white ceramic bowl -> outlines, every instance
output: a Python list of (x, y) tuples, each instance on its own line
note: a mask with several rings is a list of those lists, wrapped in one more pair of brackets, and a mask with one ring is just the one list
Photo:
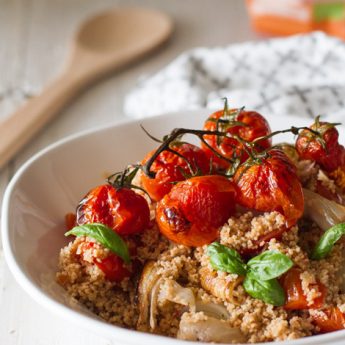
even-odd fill
[[(66, 292), (56, 283), (54, 278), (57, 267), (59, 249), (67, 243), (64, 234), (64, 215), (74, 210), (78, 201), (92, 187), (102, 183), (105, 177), (113, 172), (121, 170), (128, 164), (140, 160), (147, 152), (155, 147), (156, 143), (149, 139), (139, 127), (140, 122), (154, 136), (161, 137), (175, 127), (200, 128), (209, 111), (208, 110), (183, 112), (145, 119), (140, 121), (131, 121), (90, 131), (62, 140), (39, 153), (22, 166), (9, 184), (4, 197), (2, 212), (2, 232), (5, 257), (12, 272), (20, 285), (39, 303), (70, 321), (116, 341), (117, 344), (131, 344), (170, 345), (187, 344), (179, 340), (128, 330), (108, 324), (96, 317), (80, 306), (70, 305)], [(324, 335), (305, 338), (294, 341), (280, 342), (274, 343), (287, 345), (328, 344), (340, 345), (345, 343), (345, 330)], [(293, 125), (298, 126), (309, 125), (311, 121), (300, 118), (288, 117), (273, 118), (268, 116), (272, 129), (281, 129)], [(281, 136), (280, 140), (287, 140), (288, 136)]]

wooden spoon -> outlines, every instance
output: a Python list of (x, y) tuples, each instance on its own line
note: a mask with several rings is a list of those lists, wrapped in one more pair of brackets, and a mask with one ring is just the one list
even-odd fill
[(168, 39), (172, 31), (172, 22), (167, 16), (157, 11), (139, 8), (118, 8), (98, 15), (86, 21), (78, 31), (73, 42), (73, 50), (65, 69), (58, 78), (44, 89), (41, 94), (31, 99), (20, 109), (0, 123), (0, 169), (46, 124), (72, 99), (86, 87), (110, 72), (125, 66), (149, 52)]

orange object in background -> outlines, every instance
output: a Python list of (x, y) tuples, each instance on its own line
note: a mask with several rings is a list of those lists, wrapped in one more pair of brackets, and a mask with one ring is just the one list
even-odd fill
[(305, 33), (316, 30), (322, 30), (329, 34), (345, 39), (345, 1), (323, 0), (247, 0), (247, 7), (254, 29), (260, 32), (276, 35), (288, 35), (300, 33)]

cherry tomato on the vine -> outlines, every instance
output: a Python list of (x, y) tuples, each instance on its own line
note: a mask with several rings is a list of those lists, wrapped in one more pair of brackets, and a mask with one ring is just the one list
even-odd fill
[[(232, 136), (236, 135), (242, 139), (250, 142), (257, 138), (265, 136), (271, 133), (269, 125), (265, 118), (260, 114), (254, 111), (248, 111), (235, 109), (231, 109), (227, 111), (222, 110), (214, 113), (207, 119), (204, 125), (204, 130), (213, 131), (219, 130)], [(218, 137), (215, 135), (205, 135), (204, 138), (208, 145), (209, 145), (217, 152), (228, 158), (232, 158), (235, 153), (243, 162), (248, 156), (243, 149), (243, 145), (237, 140), (235, 138), (227, 137)], [(225, 169), (229, 167), (229, 163), (215, 155), (209, 147), (202, 142), (202, 147), (209, 157), (213, 159), (218, 166)], [(261, 151), (270, 147), (271, 145), (271, 139), (265, 139), (258, 142), (256, 146), (256, 151)], [(224, 121), (229, 123), (218, 122), (218, 127), (217, 125), (217, 121)]]
[(172, 241), (181, 244), (195, 247), (210, 243), (218, 237), (219, 233), (218, 229), (235, 212), (235, 200), (236, 190), (234, 184), (223, 176), (215, 175), (194, 177), (176, 184), (168, 194), (158, 203), (156, 213), (156, 220), (162, 234)]
[(266, 155), (260, 158), (249, 159), (236, 170), (234, 180), (238, 188), (238, 195), (237, 199), (238, 203), (245, 207), (259, 211), (277, 211), (284, 215), (286, 219), (288, 228), (294, 225), (303, 214), (304, 208), (304, 201), (302, 187), (297, 175), (295, 166), (281, 150), (277, 149), (271, 149)]
[[(182, 181), (186, 179), (185, 175), (191, 175), (195, 172), (199, 171), (203, 174), (208, 174), (211, 168), (210, 163), (206, 155), (202, 149), (192, 144), (179, 142), (172, 142), (169, 147), (185, 158), (180, 157), (172, 152), (167, 150), (160, 153), (154, 161), (150, 169), (150, 170), (156, 174), (154, 178), (150, 178), (144, 174), (142, 174), (142, 186), (154, 201), (159, 201), (171, 190), (174, 182)], [(143, 165), (151, 158), (155, 151), (155, 150), (147, 155), (142, 162)], [(189, 163), (193, 171), (190, 170), (188, 163)]]
[(320, 167), (329, 172), (333, 171), (340, 166), (345, 166), (345, 150), (343, 146), (339, 144), (338, 140), (339, 136), (338, 130), (336, 129), (334, 125), (326, 122), (319, 122), (318, 119), (309, 127), (313, 130), (319, 133), (319, 135), (307, 130), (300, 132), (296, 141), (296, 148), (301, 159), (310, 160), (314, 161), (320, 165)]
[(128, 188), (116, 188), (109, 184), (105, 184), (97, 187), (91, 190), (80, 202), (77, 208), (77, 225), (92, 223), (101, 223), (108, 226), (121, 235), (129, 235), (141, 232), (148, 227), (150, 220), (150, 213), (148, 204), (144, 197)]
[(345, 314), (341, 312), (339, 308), (337, 307), (330, 307), (322, 310), (322, 314), (320, 313), (313, 314), (312, 317), (316, 325), (320, 328), (320, 332), (322, 333), (326, 333), (335, 331), (345, 329)]
[(284, 306), (285, 309), (290, 310), (316, 309), (321, 308), (324, 302), (325, 297), (327, 290), (325, 286), (319, 282), (315, 284), (315, 285), (320, 293), (319, 297), (315, 299), (313, 305), (308, 305), (307, 297), (305, 295), (302, 288), (302, 284), (300, 276), (302, 270), (296, 267), (293, 267), (286, 273), (282, 276), (281, 280), (282, 286), (285, 291), (286, 295), (286, 302)]

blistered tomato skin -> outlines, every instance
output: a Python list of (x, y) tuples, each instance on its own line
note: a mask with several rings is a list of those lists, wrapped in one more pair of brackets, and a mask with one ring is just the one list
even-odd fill
[(277, 211), (284, 215), (286, 219), (286, 224), (288, 228), (295, 224), (299, 218), (303, 215), (304, 207), (304, 198), (301, 184), (297, 176), (296, 169), (294, 165), (282, 151), (278, 149), (272, 149), (266, 158), (261, 158), (257, 161), (253, 161), (248, 165), (244, 164), (238, 168), (235, 174), (234, 179), (238, 189), (238, 193), (237, 200), (239, 204), (247, 208), (265, 212), (268, 211)]
[(196, 247), (211, 243), (219, 236), (219, 227), (225, 223), (230, 216), (234, 214), (235, 208), (235, 200), (236, 190), (234, 184), (223, 176), (212, 175), (207, 176), (193, 177), (174, 186), (170, 192), (158, 203), (156, 211), (156, 220), (162, 234), (175, 243)]
[(324, 143), (324, 146), (317, 135), (307, 130), (303, 130), (299, 135), (296, 142), (296, 148), (301, 159), (310, 160), (314, 161), (320, 165), (322, 169), (329, 172), (333, 171), (340, 166), (345, 166), (345, 150), (343, 146), (338, 143), (339, 134), (336, 128), (331, 124), (324, 122), (315, 122), (310, 128), (320, 133)]
[(110, 185), (102, 185), (93, 189), (82, 199), (77, 208), (77, 225), (93, 223), (101, 223), (108, 226), (121, 235), (131, 235), (141, 232), (149, 226), (150, 218), (150, 214), (149, 207), (145, 198), (132, 190), (127, 188), (123, 188), (117, 189)]
[[(185, 180), (185, 177), (181, 171), (190, 176), (191, 172), (186, 161), (184, 159), (173, 153), (168, 151), (164, 151), (157, 156), (150, 169), (150, 170), (156, 174), (154, 178), (150, 178), (143, 173), (141, 179), (143, 187), (150, 196), (152, 200), (157, 201), (161, 200), (170, 191), (173, 186), (173, 183)], [(196, 146), (188, 143), (172, 143), (171, 148), (186, 158), (191, 165), (194, 171), (200, 170), (203, 174), (208, 174), (210, 170), (210, 163), (206, 155), (203, 150)], [(155, 151), (155, 150), (147, 155), (142, 162), (143, 165), (150, 159)]]
[(286, 295), (286, 302), (283, 309), (290, 310), (320, 309), (323, 306), (327, 290), (325, 286), (318, 281), (315, 285), (320, 293), (320, 296), (316, 299), (315, 299), (313, 304), (309, 305), (306, 297), (303, 291), (302, 286), (300, 275), (302, 272), (300, 268), (292, 267), (281, 279), (282, 286), (285, 291)]
[[(232, 136), (236, 135), (247, 141), (252, 141), (257, 138), (271, 134), (270, 126), (264, 117), (260, 114), (254, 111), (246, 111), (242, 110), (234, 119), (235, 121), (243, 123), (243, 126), (236, 125), (225, 129), (225, 132)], [(243, 150), (242, 145), (236, 139), (229, 137), (219, 139), (214, 135), (205, 135), (204, 138), (211, 147), (219, 153), (228, 158), (232, 158), (234, 154), (241, 156), (243, 162), (248, 156)], [(217, 131), (217, 125), (216, 120), (224, 118), (224, 110), (213, 113), (204, 124), (204, 130)], [(225, 169), (229, 167), (229, 163), (215, 155), (210, 148), (203, 144), (202, 145), (203, 150), (207, 153), (208, 157), (213, 159), (218, 166)], [(271, 139), (265, 139), (258, 142), (256, 148), (259, 152), (271, 146)], [(237, 113), (237, 109), (231, 109), (228, 113)]]

